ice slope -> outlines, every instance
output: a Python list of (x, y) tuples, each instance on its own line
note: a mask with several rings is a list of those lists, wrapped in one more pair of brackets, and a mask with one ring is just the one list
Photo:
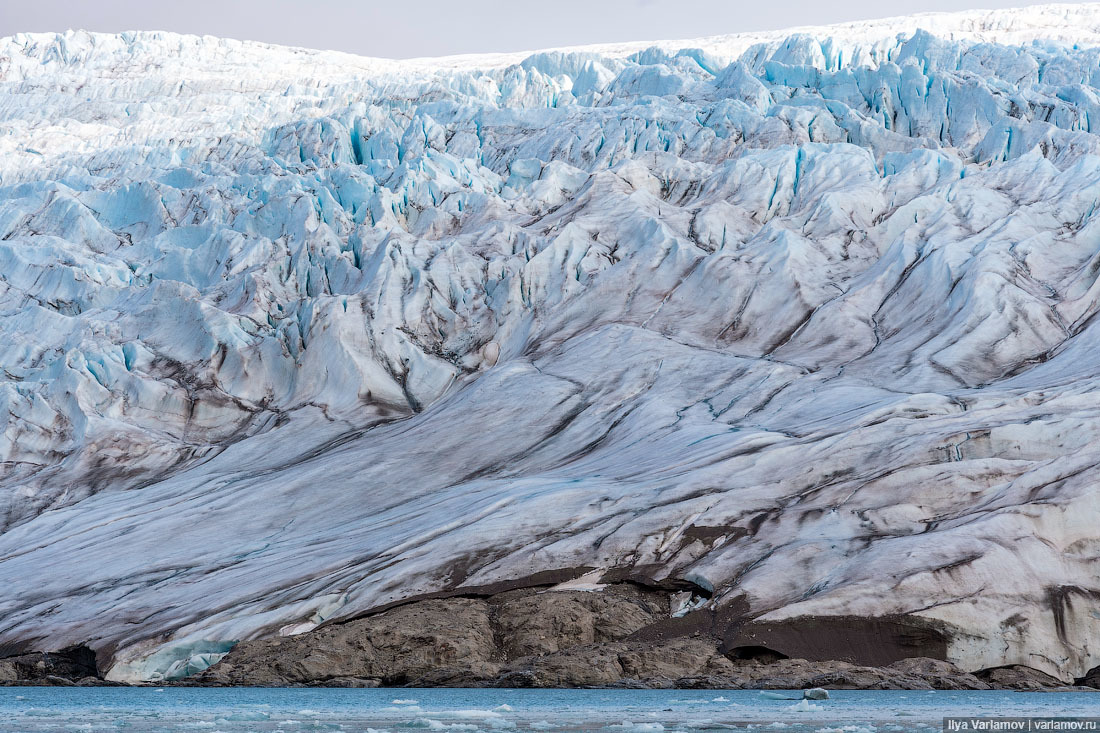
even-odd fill
[(948, 657), (969, 669), (1021, 663), (1067, 678), (1100, 664), (1100, 496), (1100, 334), (1095, 316), (1100, 285), (1100, 4), (941, 15), (704, 41), (400, 62), (160, 33), (23, 35), (0, 40), (0, 313), (0, 644), (9, 649), (89, 644), (115, 679), (157, 679), (203, 668), (239, 639), (294, 632), (427, 591), (513, 579), (546, 569), (635, 567), (714, 590), (710, 605), (746, 604), (751, 617), (915, 614), (952, 631)]

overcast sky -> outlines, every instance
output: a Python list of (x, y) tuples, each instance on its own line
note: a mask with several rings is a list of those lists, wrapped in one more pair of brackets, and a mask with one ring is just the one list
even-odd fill
[(74, 28), (113, 32), (125, 30), (164, 30), (236, 38), (394, 58), (500, 51), (515, 51), (599, 42), (674, 39), (865, 19), (929, 11), (1026, 6), (1034, 3), (1005, 0), (907, 0), (890, 4), (875, 0), (755, 0), (748, 2), (725, 0), (0, 0), (0, 37), (23, 31), (58, 31)]

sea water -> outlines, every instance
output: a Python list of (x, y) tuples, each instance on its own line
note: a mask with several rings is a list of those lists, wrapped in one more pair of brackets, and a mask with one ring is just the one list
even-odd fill
[(827, 701), (800, 701), (800, 692), (692, 690), (349, 689), (207, 688), (108, 688), (0, 687), (0, 733), (44, 731), (216, 732), (392, 731), (438, 730), (472, 733), (502, 731), (601, 731), (612, 733), (739, 730), (761, 733), (931, 733), (942, 729), (944, 716), (1100, 717), (1100, 693), (1025, 693), (1001, 691), (832, 691)]

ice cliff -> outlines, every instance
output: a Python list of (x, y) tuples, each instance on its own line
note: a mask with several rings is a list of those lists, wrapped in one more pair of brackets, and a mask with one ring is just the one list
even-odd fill
[(690, 584), (690, 608), (732, 609), (757, 628), (810, 618), (911, 619), (944, 634), (946, 658), (969, 670), (1021, 663), (1067, 679), (1100, 664), (1100, 215), (1100, 4), (941, 15), (696, 41), (400, 62), (163, 33), (25, 34), (0, 40), (0, 638), (8, 652), (87, 644), (113, 679), (156, 679), (200, 670), (239, 640), (299, 632), (422, 593), (486, 585), (572, 567), (595, 583), (612, 571)]

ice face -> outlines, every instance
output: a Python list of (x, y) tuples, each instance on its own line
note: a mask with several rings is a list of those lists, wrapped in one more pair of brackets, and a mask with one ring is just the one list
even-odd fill
[(417, 593), (511, 579), (550, 568), (646, 565), (714, 592), (713, 605), (744, 601), (754, 616), (917, 614), (957, 629), (947, 655), (970, 669), (1022, 662), (1061, 675), (1097, 665), (1100, 623), (1085, 605), (1097, 591), (1096, 489), (1098, 236), (1100, 7), (1076, 5), (901, 19), (788, 33), (402, 63), (163, 33), (26, 35), (0, 40), (0, 331), (0, 583), (0, 643), (53, 649), (80, 642), (100, 650), (116, 679), (154, 679), (194, 671), (239, 639), (299, 631)]

